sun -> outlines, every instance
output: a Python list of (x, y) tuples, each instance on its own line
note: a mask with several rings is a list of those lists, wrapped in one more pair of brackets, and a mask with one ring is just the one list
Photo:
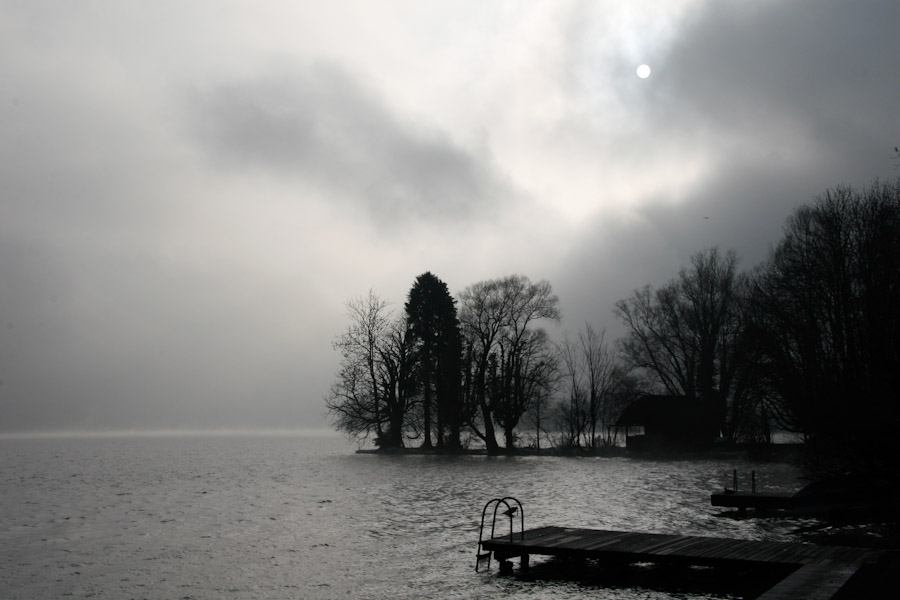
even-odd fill
[(642, 64), (636, 68), (636, 73), (639, 78), (645, 79), (650, 76), (651, 71), (650, 67), (646, 64)]

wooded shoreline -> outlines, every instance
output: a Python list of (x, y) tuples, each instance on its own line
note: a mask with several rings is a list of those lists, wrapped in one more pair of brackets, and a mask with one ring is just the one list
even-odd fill
[(610, 458), (623, 457), (653, 460), (718, 459), (743, 460), (757, 460), (796, 463), (802, 455), (804, 446), (800, 443), (755, 445), (749, 444), (736, 444), (702, 450), (684, 451), (656, 451), (638, 452), (622, 447), (600, 448), (525, 448), (501, 449), (495, 453), (489, 453), (486, 448), (464, 449), (446, 449), (413, 447), (407, 448), (369, 448), (356, 450), (356, 454), (387, 455), (492, 456), (555, 456), (579, 458), (588, 457)]

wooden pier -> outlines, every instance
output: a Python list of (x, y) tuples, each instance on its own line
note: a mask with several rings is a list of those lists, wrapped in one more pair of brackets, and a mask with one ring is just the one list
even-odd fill
[(797, 508), (803, 502), (797, 498), (797, 494), (792, 494), (765, 492), (756, 492), (756, 475), (755, 470), (751, 471), (751, 477), (750, 492), (744, 492), (738, 491), (739, 478), (737, 469), (733, 469), (733, 489), (726, 489), (722, 492), (711, 494), (711, 506), (738, 508), (743, 513), (749, 508), (765, 511), (786, 510)]
[(793, 494), (770, 493), (760, 492), (733, 492), (729, 491), (724, 493), (711, 493), (711, 506), (738, 508), (742, 511), (751, 508), (758, 510), (787, 510), (800, 507), (800, 503), (796, 501)]
[(862, 566), (876, 563), (885, 554), (884, 550), (839, 546), (828, 546), (803, 543), (766, 541), (614, 531), (548, 526), (484, 540), (480, 547), (501, 561), (501, 571), (510, 571), (510, 558), (520, 557), (522, 569), (527, 569), (529, 554), (582, 559), (589, 558), (621, 563), (626, 562), (676, 563), (717, 567), (746, 563), (777, 565), (795, 570), (759, 598), (767, 600), (810, 598), (831, 598)]

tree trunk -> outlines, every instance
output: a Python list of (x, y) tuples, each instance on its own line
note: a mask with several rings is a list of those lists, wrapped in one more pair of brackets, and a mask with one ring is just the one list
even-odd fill
[(432, 400), (430, 375), (428, 365), (424, 369), (425, 374), (423, 384), (423, 409), (424, 431), (424, 439), (421, 447), (427, 449), (432, 449), (431, 432), (431, 410)]
[(436, 437), (437, 435), (436, 447), (440, 449), (444, 447), (445, 410), (443, 394), (438, 393), (435, 394), (436, 402)]
[(515, 440), (514, 431), (512, 427), (504, 427), (505, 446), (507, 450), (511, 450), (515, 448)]
[(485, 380), (486, 368), (486, 358), (479, 367), (479, 371), (477, 380), (478, 390), (477, 390), (479, 405), (481, 409), (485, 428), (484, 439), (488, 454), (499, 454), (499, 446), (496, 440), (496, 436), (491, 411), (487, 404), (486, 395), (486, 384)]
[(491, 413), (484, 399), (480, 400), (485, 429), (485, 443), (488, 454), (499, 454), (499, 446), (496, 440), (496, 436)]

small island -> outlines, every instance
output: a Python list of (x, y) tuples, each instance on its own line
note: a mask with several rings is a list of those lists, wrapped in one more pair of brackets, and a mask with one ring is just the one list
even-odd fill
[[(442, 279), (428, 271), (416, 277), (401, 311), (374, 293), (347, 302), (348, 328), (334, 340), (343, 361), (324, 402), (336, 428), (378, 453), (533, 454), (617, 456), (724, 456), (742, 453), (797, 462), (814, 491), (868, 506), (874, 519), (895, 523), (900, 489), (900, 436), (900, 317), (900, 179), (859, 189), (843, 187), (828, 190), (810, 204), (798, 207), (784, 224), (784, 235), (762, 264), (742, 272), (736, 252), (715, 247), (701, 250), (665, 284), (639, 288), (611, 308), (626, 334), (611, 342), (603, 329), (589, 323), (573, 334), (561, 329), (561, 303), (548, 281), (513, 275), (475, 282), (453, 296)], [(778, 436), (792, 435), (793, 444), (774, 444)]]

